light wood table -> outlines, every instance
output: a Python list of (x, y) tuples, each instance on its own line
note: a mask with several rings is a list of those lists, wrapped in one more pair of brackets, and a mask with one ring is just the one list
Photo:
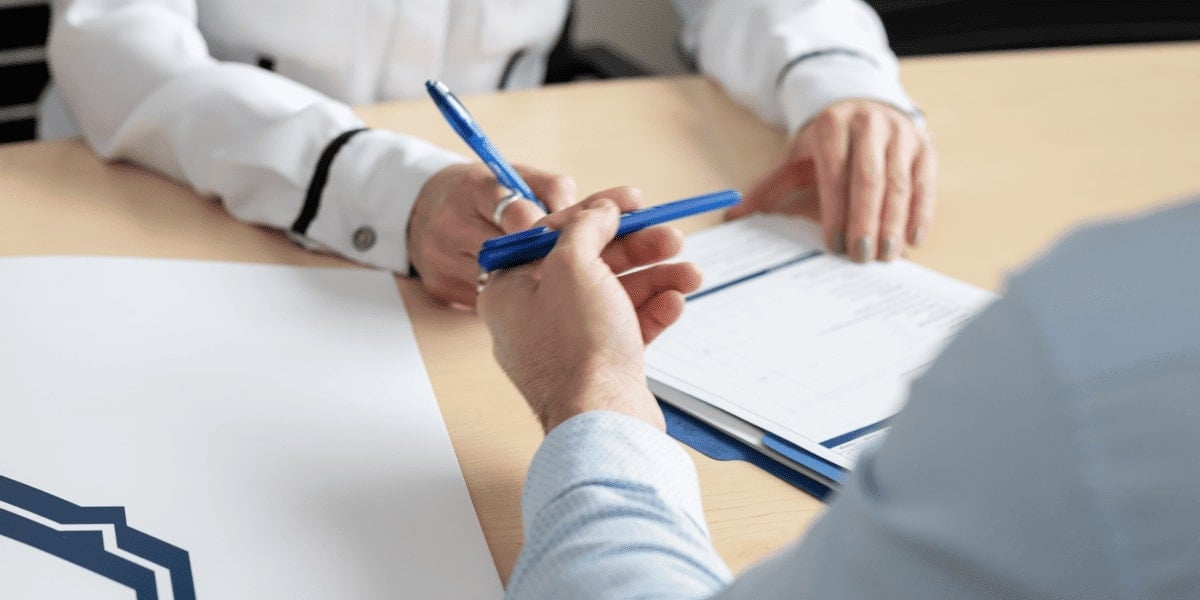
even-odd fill
[[(928, 117), (941, 157), (938, 219), (927, 245), (912, 258), (945, 273), (990, 289), (1064, 230), (1083, 221), (1142, 209), (1200, 189), (1200, 111), (1200, 44), (1166, 45), (928, 58), (902, 61), (903, 80)], [(726, 187), (744, 188), (775, 157), (784, 137), (729, 100), (715, 84), (697, 77), (575, 84), (532, 91), (467, 98), (467, 103), (509, 158), (574, 175), (582, 192), (624, 183), (640, 186), (651, 203)], [(213, 199), (203, 199), (181, 186), (131, 166), (102, 164), (78, 141), (11, 145), (0, 148), (0, 255), (87, 254), (189, 258), (309, 265), (345, 265), (342, 260), (299, 251), (276, 233), (234, 222)], [(519, 500), (525, 469), (542, 436), (524, 404), (491, 359), (488, 334), (473, 314), (447, 309), (430, 301), (414, 282), (401, 280), (399, 285), (498, 570), (507, 579), (521, 544)], [(716, 546), (736, 571), (798, 536), (821, 510), (818, 502), (747, 464), (715, 462), (694, 453), (704, 491), (704, 502)], [(421, 135), (451, 148), (464, 149), (429, 102), (414, 101), (367, 107), (359, 111), (371, 124)], [(714, 223), (714, 217), (696, 217), (683, 224), (693, 230)]]

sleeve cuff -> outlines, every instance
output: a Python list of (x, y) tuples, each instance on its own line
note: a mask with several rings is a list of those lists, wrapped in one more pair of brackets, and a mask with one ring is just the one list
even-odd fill
[(661, 431), (638, 419), (614, 412), (592, 411), (573, 417), (550, 431), (533, 458), (524, 490), (523, 514), (527, 516), (537, 514), (564, 491), (595, 481), (635, 483), (653, 488), (666, 504), (680, 510), (707, 535), (695, 465), (679, 444)]
[(330, 168), (328, 182), (323, 191), (318, 211), (307, 232), (308, 239), (331, 251), (356, 261), (383, 268), (404, 275), (409, 274), (409, 259), (407, 255), (407, 230), (410, 214), (417, 195), (430, 177), (447, 166), (467, 162), (462, 156), (435, 146), (421, 139), (384, 130), (368, 130), (354, 137), (339, 151)]
[(887, 72), (858, 57), (834, 54), (813, 58), (792, 67), (780, 83), (778, 94), (786, 125), (790, 134), (794, 134), (827, 106), (842, 100), (854, 98), (873, 100), (888, 104), (910, 115), (920, 128), (924, 128), (924, 117), (906, 93), (895, 75)]

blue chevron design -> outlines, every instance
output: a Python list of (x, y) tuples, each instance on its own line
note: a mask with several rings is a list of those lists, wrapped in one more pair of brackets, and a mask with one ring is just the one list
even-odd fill
[[(170, 572), (173, 600), (195, 600), (196, 596), (189, 556), (186, 551), (128, 526), (124, 509), (120, 507), (82, 507), (17, 481), (0, 475), (0, 501), (60, 524), (114, 526), (117, 548), (165, 568)], [(159, 600), (154, 574), (152, 570), (110, 553), (104, 548), (102, 532), (98, 531), (59, 531), (0, 508), (0, 535), (43, 551), (132, 589), (138, 600)]]

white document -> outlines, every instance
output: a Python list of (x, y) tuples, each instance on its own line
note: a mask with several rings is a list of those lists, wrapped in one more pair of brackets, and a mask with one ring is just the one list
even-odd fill
[(136, 598), (293, 599), (500, 598), (503, 592), (392, 276), (381, 272), (159, 260), (49, 257), (0, 259), (0, 598)]
[(900, 409), (910, 384), (930, 363), (959, 328), (995, 296), (906, 261), (860, 265), (823, 252), (817, 225), (803, 220), (761, 215), (738, 220), (689, 236), (680, 259), (697, 262), (706, 277), (704, 287), (690, 297), (682, 319), (648, 347), (646, 372), (652, 381), (708, 403), (843, 468), (851, 468), (860, 450), (884, 432), (886, 421)]

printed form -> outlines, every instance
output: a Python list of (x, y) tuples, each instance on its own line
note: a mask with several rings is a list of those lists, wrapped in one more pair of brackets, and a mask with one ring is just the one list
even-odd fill
[(852, 468), (858, 452), (885, 431), (887, 420), (900, 409), (912, 380), (924, 371), (958, 329), (995, 297), (987, 292), (906, 261), (860, 265), (823, 252), (818, 227), (809, 221), (776, 216), (753, 216), (690, 236), (679, 259), (696, 262), (705, 275), (705, 286), (690, 297), (682, 319), (648, 347), (647, 372), (650, 379), (712, 405), (845, 469)]

